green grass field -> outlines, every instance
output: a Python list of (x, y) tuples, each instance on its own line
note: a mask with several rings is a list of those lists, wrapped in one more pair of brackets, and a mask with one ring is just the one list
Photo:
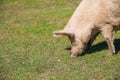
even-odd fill
[(0, 80), (120, 80), (120, 32), (117, 32), (113, 35), (115, 35), (115, 42), (117, 54), (110, 56), (107, 55), (108, 50), (104, 37), (100, 34), (95, 41), (92, 48), (91, 53), (85, 53), (84, 55), (80, 56), (77, 58), (72, 58), (71, 59), (69, 51), (70, 52), (69, 48), (71, 47), (70, 43), (67, 37), (55, 38), (52, 36), (52, 32), (56, 30), (63, 29), (69, 19), (78, 5), (80, 1), (81, 0), (0, 0)]

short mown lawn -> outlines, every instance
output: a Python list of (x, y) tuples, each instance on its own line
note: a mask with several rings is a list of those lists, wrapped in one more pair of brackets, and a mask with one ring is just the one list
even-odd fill
[(102, 34), (99, 35), (95, 41), (92, 48), (91, 53), (85, 53), (84, 55), (80, 56), (77, 58), (71, 58), (70, 55), (70, 50), (71, 46), (69, 41), (67, 37), (55, 38), (52, 36), (52, 32), (56, 30), (63, 29), (66, 24), (76, 8), (80, 2), (80, 0), (0, 0), (0, 80), (120, 80), (120, 32), (115, 32), (114, 36), (115, 40), (114, 41), (116, 48), (117, 54), (116, 54), (112, 56), (108, 56), (108, 48), (104, 38)]

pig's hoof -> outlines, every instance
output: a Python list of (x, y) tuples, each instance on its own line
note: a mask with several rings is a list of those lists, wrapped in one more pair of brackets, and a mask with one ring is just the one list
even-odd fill
[(75, 54), (71, 54), (72, 59), (73, 58), (75, 58), (79, 55)]
[(115, 54), (115, 50), (114, 52), (108, 52), (108, 56), (111, 56)]

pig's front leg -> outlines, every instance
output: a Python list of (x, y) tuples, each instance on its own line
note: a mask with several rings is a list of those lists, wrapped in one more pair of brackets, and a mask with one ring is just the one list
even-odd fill
[(92, 44), (96, 38), (99, 33), (99, 31), (93, 31), (93, 34), (92, 32), (91, 37), (87, 44), (86, 51), (89, 52), (92, 45)]
[(104, 27), (102, 30), (104, 36), (107, 42), (109, 49), (109, 55), (113, 55), (111, 54), (115, 53), (115, 48), (113, 42), (113, 26), (110, 25), (108, 24), (105, 26)]

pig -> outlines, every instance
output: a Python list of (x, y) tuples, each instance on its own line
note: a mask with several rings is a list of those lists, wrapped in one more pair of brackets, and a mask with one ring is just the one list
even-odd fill
[(82, 54), (84, 51), (88, 51), (90, 49), (93, 42), (96, 38), (99, 33), (102, 33), (104, 36), (106, 40), (109, 50), (109, 54), (111, 55), (115, 53), (115, 49), (113, 41), (113, 31), (115, 31), (120, 30), (120, 0), (82, 0), (81, 2), (75, 11), (72, 16), (63, 30), (55, 31), (53, 33), (54, 36), (60, 36), (64, 35), (68, 37), (71, 43), (71, 57), (77, 57), (77, 56)]

